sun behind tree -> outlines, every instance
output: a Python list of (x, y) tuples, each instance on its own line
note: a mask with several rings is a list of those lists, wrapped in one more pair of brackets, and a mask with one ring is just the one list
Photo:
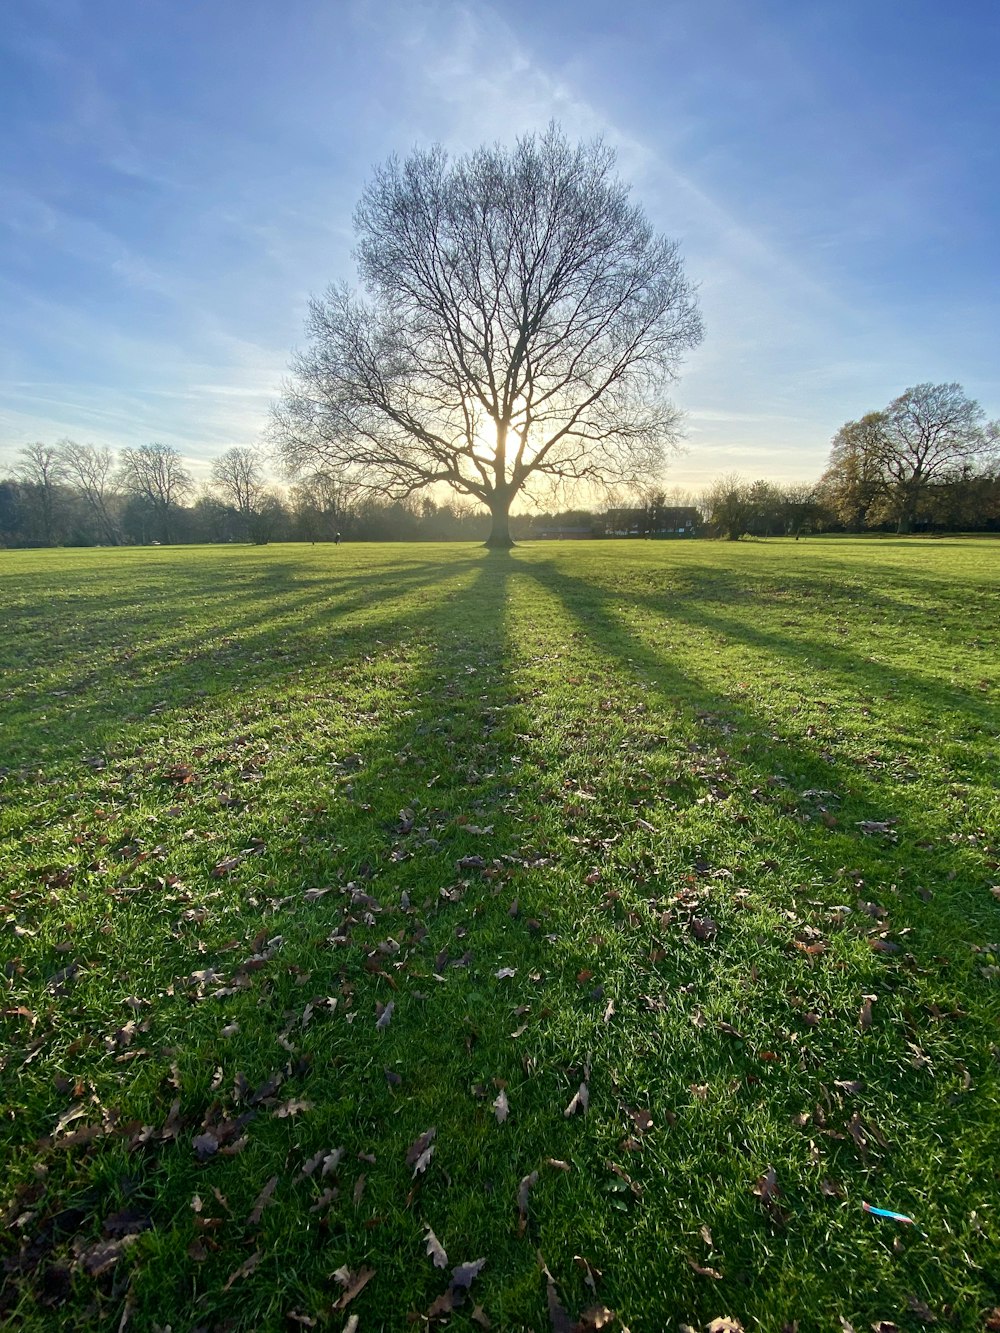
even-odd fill
[(293, 359), (293, 378), (272, 413), (271, 438), (291, 477), (322, 468), (363, 490), (397, 499), (441, 482), (481, 502), (493, 516), (488, 547), (508, 548), (510, 503), (532, 480), (643, 485), (656, 475), (679, 433), (679, 415), (666, 394), (684, 353), (701, 342), (702, 326), (693, 287), (684, 274), (677, 243), (657, 234), (614, 171), (615, 153), (600, 141), (572, 146), (554, 124), (544, 135), (521, 138), (511, 150), (495, 145), (452, 161), (439, 146), (377, 168), (354, 214), (359, 269), (366, 296), (337, 285), (310, 305), (308, 347)]

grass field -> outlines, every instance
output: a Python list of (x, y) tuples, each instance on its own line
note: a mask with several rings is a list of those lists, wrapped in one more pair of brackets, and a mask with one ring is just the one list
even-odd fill
[[(737, 544), (536, 544), (499, 556), (465, 545), (0, 553), (2, 989), (0, 993), (0, 1320), (6, 1328), (99, 1330), (472, 1329), (845, 1329), (1000, 1329), (1000, 703), (1000, 546), (984, 541), (836, 540)], [(914, 1226), (868, 1214), (862, 1201), (913, 1217)]]

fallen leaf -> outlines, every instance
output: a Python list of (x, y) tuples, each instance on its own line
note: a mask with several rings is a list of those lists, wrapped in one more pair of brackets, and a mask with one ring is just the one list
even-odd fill
[(531, 1189), (539, 1178), (539, 1172), (536, 1170), (523, 1178), (520, 1183), (517, 1196), (518, 1216), (518, 1235), (522, 1236), (526, 1230), (528, 1214), (528, 1196)]
[(502, 1124), (508, 1117), (509, 1111), (509, 1106), (507, 1096), (505, 1090), (501, 1089), (497, 1097), (493, 1103), (493, 1109), (497, 1122)]
[(99, 1241), (85, 1248), (79, 1255), (79, 1263), (85, 1273), (92, 1277), (98, 1277), (109, 1271), (117, 1262), (126, 1248), (138, 1239), (138, 1234), (129, 1234), (113, 1240)]
[(926, 1303), (912, 1295), (907, 1297), (907, 1304), (909, 1309), (920, 1322), (927, 1324), (931, 1324), (937, 1322), (937, 1317)]
[(352, 1273), (345, 1265), (333, 1273), (333, 1278), (346, 1289), (332, 1308), (336, 1310), (344, 1309), (348, 1304), (356, 1298), (375, 1274), (375, 1270), (370, 1268), (362, 1268)]
[(601, 1271), (597, 1269), (584, 1257), (576, 1254), (573, 1258), (574, 1263), (584, 1271), (584, 1282), (596, 1296), (596, 1282), (601, 1279), (603, 1275)]
[(586, 1083), (581, 1083), (580, 1087), (564, 1111), (564, 1116), (568, 1118), (574, 1115), (578, 1110), (586, 1113), (589, 1101), (589, 1091)]
[(274, 1113), (277, 1118), (286, 1118), (293, 1117), (300, 1113), (312, 1110), (313, 1104), (309, 1101), (305, 1099), (292, 1099), (276, 1108)]
[(278, 1175), (274, 1175), (265, 1185), (258, 1196), (247, 1220), (248, 1225), (255, 1226), (260, 1222), (263, 1211), (270, 1201), (279, 1179)]
[(432, 1258), (434, 1266), (443, 1269), (448, 1266), (448, 1256), (429, 1224), (425, 1229), (426, 1251), (427, 1255)]
[(753, 1192), (760, 1200), (765, 1210), (775, 1222), (784, 1222), (784, 1216), (777, 1201), (782, 1193), (777, 1181), (775, 1168), (771, 1166), (756, 1182)]
[(626, 1113), (632, 1120), (636, 1130), (640, 1134), (644, 1134), (650, 1131), (653, 1127), (654, 1122), (651, 1113), (647, 1110), (634, 1109), (626, 1107)]
[(478, 1260), (459, 1265), (452, 1269), (452, 1278), (451, 1285), (453, 1290), (460, 1290), (467, 1291), (486, 1263), (485, 1257)]
[(127, 1235), (138, 1234), (152, 1227), (152, 1221), (148, 1215), (131, 1209), (124, 1209), (107, 1217), (102, 1224), (102, 1229), (107, 1235), (120, 1237)]
[(539, 1255), (543, 1274), (546, 1279), (546, 1291), (549, 1314), (552, 1333), (574, 1333), (573, 1323), (561, 1302), (553, 1277), (544, 1262)]
[(262, 1251), (257, 1250), (237, 1269), (232, 1273), (224, 1285), (223, 1291), (228, 1291), (236, 1281), (248, 1276), (257, 1266), (260, 1262), (263, 1256)]
[(409, 1148), (406, 1155), (406, 1165), (414, 1167), (413, 1176), (426, 1170), (434, 1151), (432, 1142), (436, 1135), (436, 1127), (432, 1127), (419, 1136)]
[(736, 1319), (729, 1316), (724, 1316), (712, 1320), (707, 1327), (707, 1333), (744, 1333), (743, 1325)]
[(716, 1269), (708, 1266), (703, 1266), (688, 1255), (687, 1262), (694, 1272), (702, 1276), (706, 1276), (719, 1281), (723, 1280), (723, 1274)]
[(610, 1326), (616, 1319), (616, 1314), (606, 1306), (598, 1305), (589, 1308), (582, 1313), (578, 1322), (574, 1327), (574, 1333), (594, 1333)]
[(505, 967), (498, 970), (495, 974), (497, 979), (504, 979), (514, 977), (517, 972), (517, 968)]
[(377, 1001), (376, 1006), (378, 1015), (376, 1026), (376, 1030), (383, 1030), (387, 1028), (392, 1018), (394, 1007), (394, 1001), (390, 1000), (384, 1007)]

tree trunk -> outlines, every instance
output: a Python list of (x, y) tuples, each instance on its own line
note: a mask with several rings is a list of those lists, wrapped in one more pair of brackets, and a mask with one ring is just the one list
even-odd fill
[(509, 513), (510, 497), (497, 495), (493, 497), (490, 503), (491, 523), (491, 530), (485, 544), (487, 548), (497, 550), (509, 550), (514, 546), (509, 527)]

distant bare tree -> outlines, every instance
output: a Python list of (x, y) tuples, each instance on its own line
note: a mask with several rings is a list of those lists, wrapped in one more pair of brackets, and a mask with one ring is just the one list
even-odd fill
[(98, 447), (64, 439), (56, 447), (66, 477), (81, 495), (90, 511), (96, 525), (99, 541), (109, 545), (119, 545), (121, 541), (121, 530), (114, 512), (117, 491), (113, 484), (115, 465), (114, 456), (106, 446)]
[(57, 447), (36, 442), (25, 446), (18, 451), (19, 462), (15, 468), (15, 475), (30, 488), (28, 495), (29, 503), (37, 514), (39, 535), (44, 545), (49, 546), (55, 544), (60, 486), (67, 476), (64, 462)]
[(439, 146), (378, 168), (355, 213), (360, 271), (368, 299), (337, 286), (310, 306), (308, 347), (293, 363), (295, 376), (273, 414), (273, 436), (291, 476), (322, 466), (390, 499), (442, 482), (482, 503), (493, 516), (488, 546), (508, 547), (510, 503), (533, 479), (634, 484), (648, 481), (679, 434), (679, 416), (665, 395), (683, 355), (703, 337), (694, 290), (685, 277), (676, 242), (657, 235), (614, 172), (615, 152), (599, 142), (572, 146), (554, 125), (543, 136), (522, 138), (511, 150), (487, 147), (452, 162)]
[(233, 447), (217, 458), (212, 465), (211, 475), (213, 484), (223, 500), (236, 512), (244, 540), (251, 537), (254, 518), (259, 514), (267, 493), (263, 456), (256, 449), (245, 447)]
[(162, 541), (169, 544), (172, 530), (171, 521), (173, 510), (192, 494), (195, 480), (184, 467), (179, 452), (171, 446), (159, 443), (151, 443), (134, 449), (128, 448), (121, 451), (118, 480), (123, 490), (147, 503), (156, 517)]

